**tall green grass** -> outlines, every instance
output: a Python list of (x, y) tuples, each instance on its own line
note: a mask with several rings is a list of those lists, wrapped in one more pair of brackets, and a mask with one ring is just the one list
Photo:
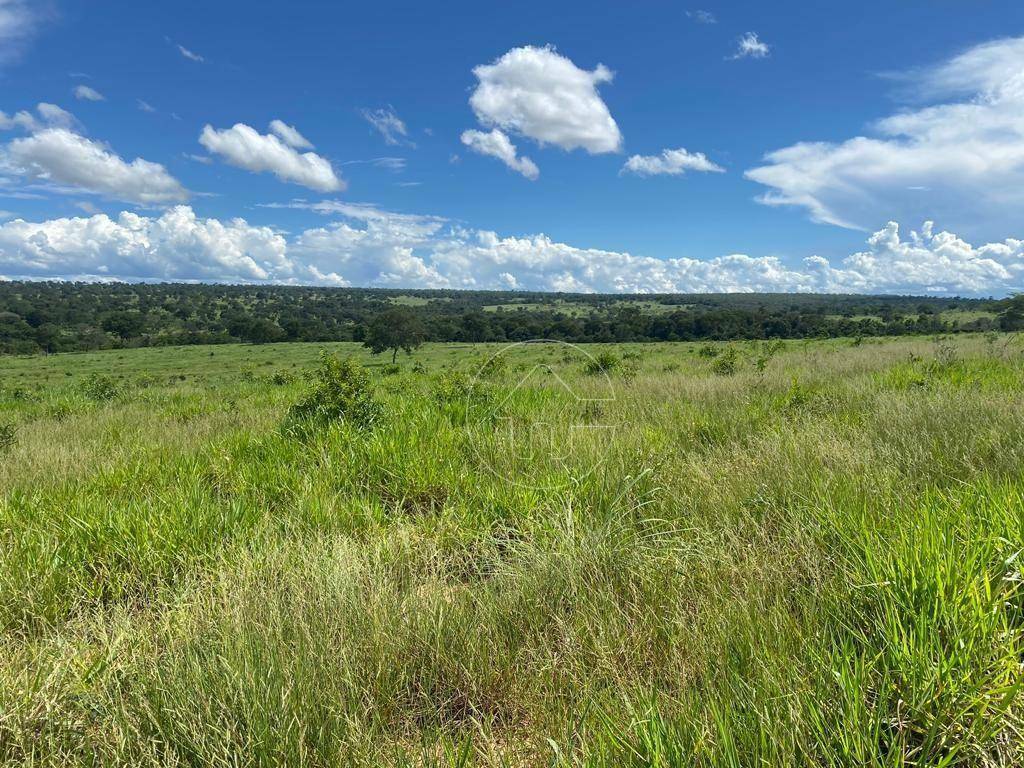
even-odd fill
[[(15, 427), (13, 441), (0, 456), (0, 760), (22, 765), (795, 766), (1010, 766), (1024, 761), (1021, 706), (1024, 533), (1024, 361), (1019, 346), (960, 337), (954, 342), (790, 343), (766, 356), (763, 344), (732, 345), (728, 372), (692, 345), (609, 347), (607, 359), (629, 360), (629, 375), (608, 371), (613, 396), (584, 408), (551, 379), (515, 386), (539, 362), (557, 369), (580, 393), (603, 394), (606, 384), (585, 369), (585, 358), (548, 346), (527, 346), (474, 380), (492, 349), (430, 347), (396, 374), (361, 356), (353, 392), (331, 402), (332, 414), (296, 430), (296, 402), (309, 404), (318, 384), (291, 374), (315, 369), (317, 348), (286, 345), (253, 366), (257, 348), (216, 347), (216, 367), (195, 348), (165, 351), (154, 378), (152, 349), (117, 353), (111, 397), (87, 397), (80, 376), (44, 376), (78, 358), (100, 367), (103, 355), (20, 361), (17, 382), (0, 381), (0, 414)], [(542, 439), (513, 428), (538, 422), (548, 425)], [(373, 420), (344, 418), (353, 401)], [(610, 428), (573, 433), (580, 421)], [(487, 418), (496, 402), (507, 419)]]

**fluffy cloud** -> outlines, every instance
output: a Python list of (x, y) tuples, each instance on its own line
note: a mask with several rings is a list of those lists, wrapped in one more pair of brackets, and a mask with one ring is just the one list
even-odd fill
[(78, 85), (73, 89), (73, 93), (77, 99), (91, 101), (104, 101), (105, 97), (96, 90), (86, 85)]
[(283, 237), (269, 228), (251, 226), (239, 219), (224, 223), (213, 219), (199, 220), (188, 206), (177, 206), (155, 218), (124, 212), (116, 220), (101, 214), (85, 218), (66, 218), (37, 223), (16, 220), (0, 226), (0, 272), (32, 277), (75, 276), (127, 279), (241, 281), (288, 280), (291, 267), (286, 255), (287, 245)]
[(841, 267), (833, 269), (824, 259), (813, 257), (805, 260), (806, 267), (820, 275), (823, 291), (912, 293), (929, 292), (972, 295), (1001, 294), (1019, 291), (1024, 282), (1024, 240), (1011, 239), (975, 247), (956, 235), (945, 231), (935, 233), (933, 223), (926, 221), (920, 233), (912, 231), (907, 240), (901, 239), (898, 224), (890, 221), (885, 227), (868, 238), (868, 249), (845, 258)]
[(659, 156), (649, 156), (633, 155), (627, 160), (622, 169), (623, 173), (631, 173), (642, 176), (659, 175), (683, 175), (686, 171), (705, 172), (724, 172), (724, 169), (708, 159), (703, 153), (691, 153), (682, 147), (678, 149), (665, 149)]
[(466, 130), (461, 136), (462, 143), (477, 153), (498, 158), (510, 168), (531, 180), (536, 180), (539, 176), (539, 169), (530, 158), (517, 156), (517, 150), (508, 137), (501, 130), (493, 129), (488, 133), (476, 130)]
[(756, 32), (748, 32), (741, 37), (737, 44), (737, 49), (731, 59), (755, 58), (764, 58), (770, 55), (770, 47), (760, 40)]
[(190, 194), (162, 165), (137, 158), (129, 163), (103, 144), (86, 138), (66, 128), (45, 128), (28, 137), (13, 140), (4, 150), (2, 160), (9, 169), (17, 174), (79, 189), (122, 201), (146, 205), (165, 204), (187, 200)]
[(874, 137), (859, 136), (840, 143), (802, 142), (767, 154), (765, 164), (747, 172), (747, 177), (771, 189), (758, 199), (767, 205), (789, 205), (805, 208), (816, 221), (865, 230), (887, 219), (917, 220), (936, 215), (962, 232), (981, 237), (1005, 235), (1006, 222), (1017, 222), (1024, 207), (1024, 37), (981, 44), (934, 68), (900, 76), (905, 92), (920, 99), (943, 99), (947, 101), (897, 113), (873, 124)]
[(44, 125), (54, 127), (59, 127), (69, 129), (74, 129), (79, 125), (77, 119), (69, 112), (56, 105), (43, 102), (37, 105), (37, 110)]
[(38, 118), (29, 111), (22, 110), (10, 116), (0, 110), (0, 130), (10, 130), (16, 128), (29, 132), (40, 130), (46, 127), (54, 127), (73, 128), (77, 125), (77, 121), (73, 115), (58, 106), (44, 102), (37, 105), (36, 110)]
[(361, 111), (362, 115), (373, 128), (379, 132), (388, 145), (399, 145), (416, 146), (408, 138), (408, 130), (406, 124), (398, 116), (392, 107), (373, 110), (365, 109)]
[(583, 70), (550, 47), (526, 47), (512, 49), (491, 64), (477, 66), (473, 71), (479, 82), (470, 99), (470, 105), (482, 125), (531, 138), (541, 144), (552, 144), (567, 150), (581, 148), (593, 154), (619, 151), (623, 140), (618, 127), (597, 90), (597, 86), (611, 81), (614, 74), (601, 63), (592, 71)]
[(206, 124), (198, 140), (207, 150), (222, 157), (229, 164), (254, 172), (271, 172), (281, 180), (302, 185), (321, 192), (340, 191), (346, 186), (333, 169), (329, 161), (313, 152), (300, 153), (277, 135), (270, 134), (264, 135), (247, 125), (239, 123), (230, 128), (218, 130)]
[(296, 128), (288, 125), (279, 119), (275, 119), (270, 124), (270, 129), (272, 133), (276, 135), (283, 141), (295, 149), (313, 149), (313, 144), (306, 139)]
[(154, 218), (124, 212), (116, 220), (103, 215), (32, 223), (16, 220), (0, 224), (0, 274), (40, 278), (67, 277), (303, 283), (337, 285), (618, 292), (727, 292), (772, 291), (888, 293), (1005, 294), (1020, 288), (1024, 278), (1024, 241), (1012, 240), (975, 246), (953, 234), (935, 231), (930, 223), (903, 239), (895, 222), (869, 237), (866, 250), (849, 256), (836, 266), (815, 255), (791, 266), (777, 258), (732, 254), (705, 260), (687, 258), (659, 259), (600, 249), (577, 248), (542, 235), (504, 238), (493, 232), (466, 229), (439, 217), (393, 213), (370, 206), (337, 201), (299, 202), (266, 206), (310, 209), (331, 220), (289, 238), (269, 227), (251, 225), (240, 219), (225, 222), (198, 219), (190, 208), (179, 205)]
[(22, 110), (10, 116), (0, 110), (0, 130), (10, 130), (14, 128), (18, 128), (28, 131), (34, 130), (38, 125), (37, 119), (32, 114), (27, 111)]

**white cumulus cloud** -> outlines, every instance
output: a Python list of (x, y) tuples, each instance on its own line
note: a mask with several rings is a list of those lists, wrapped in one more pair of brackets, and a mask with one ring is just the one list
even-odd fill
[(0, 130), (9, 130), (17, 128), (27, 132), (32, 132), (48, 127), (56, 127), (73, 128), (77, 125), (77, 121), (73, 115), (56, 105), (43, 102), (36, 106), (37, 117), (27, 110), (22, 110), (10, 116), (0, 110)]
[(493, 129), (489, 132), (484, 132), (477, 130), (466, 130), (461, 136), (461, 142), (475, 152), (497, 158), (507, 165), (511, 169), (531, 180), (539, 178), (539, 170), (535, 163), (528, 157), (518, 157), (516, 148), (505, 133), (497, 129)]
[(533, 139), (542, 145), (552, 144), (566, 150), (581, 148), (592, 154), (620, 151), (623, 136), (596, 88), (612, 80), (613, 72), (600, 63), (592, 72), (582, 69), (551, 47), (526, 46), (510, 50), (491, 64), (476, 66), (473, 71), (479, 82), (470, 98), (470, 105), (482, 125)]
[(189, 193), (162, 165), (139, 158), (127, 162), (105, 145), (82, 136), (66, 128), (45, 128), (27, 137), (16, 139), (8, 144), (3, 151), (3, 161), (14, 173), (128, 202), (146, 205), (180, 202), (188, 199)]
[(0, 130), (10, 130), (14, 128), (18, 128), (28, 131), (34, 130), (38, 125), (37, 119), (28, 111), (23, 110), (11, 115), (0, 111)]
[(98, 91), (86, 85), (78, 85), (73, 89), (73, 93), (76, 98), (80, 100), (94, 101), (104, 101), (105, 97)]
[(295, 128), (278, 119), (274, 119), (270, 124), (270, 129), (272, 133), (276, 134), (279, 138), (290, 146), (296, 149), (313, 149), (313, 144), (309, 141)]
[(622, 169), (623, 173), (631, 173), (642, 176), (661, 175), (683, 175), (686, 171), (705, 172), (724, 172), (725, 169), (709, 160), (703, 152), (692, 153), (683, 148), (677, 149), (664, 149), (660, 155), (650, 156), (634, 155), (628, 158)]
[(819, 270), (823, 290), (851, 292), (913, 293), (934, 292), (949, 294), (1003, 294), (1019, 291), (1024, 284), (1024, 240), (1014, 239), (974, 246), (955, 234), (945, 231), (935, 232), (933, 222), (927, 221), (919, 232), (912, 231), (907, 239), (902, 239), (897, 222), (891, 222), (868, 238), (867, 249), (847, 257), (839, 268), (832, 268), (823, 259), (812, 257), (804, 262), (813, 270)]
[(1024, 279), (1024, 241), (1012, 239), (975, 246), (951, 232), (936, 232), (931, 223), (903, 238), (894, 222), (869, 237), (865, 249), (834, 264), (814, 255), (790, 265), (776, 257), (730, 254), (708, 259), (680, 258), (662, 259), (560, 243), (542, 234), (524, 237), (503, 237), (491, 231), (467, 229), (441, 217), (389, 212), (369, 205), (330, 200), (315, 202), (298, 201), (264, 206), (311, 209), (330, 221), (287, 237), (271, 227), (250, 225), (244, 220), (199, 219), (188, 206), (177, 206), (153, 218), (126, 212), (114, 219), (102, 214), (32, 223), (17, 219), (0, 224), (0, 275), (37, 278), (73, 277), (297, 283), (370, 286), (545, 290), (593, 292), (786, 292), (935, 293), (967, 295), (1003, 295), (1019, 289)]
[(79, 276), (115, 279), (241, 281), (289, 280), (292, 267), (286, 256), (287, 244), (283, 237), (267, 227), (252, 227), (239, 218), (225, 223), (214, 219), (199, 220), (189, 206), (177, 206), (155, 218), (124, 212), (114, 220), (103, 214), (77, 218), (65, 218), (36, 223), (17, 220), (0, 225), (0, 271), (28, 277)]
[(37, 110), (44, 125), (54, 127), (59, 127), (72, 129), (79, 125), (77, 120), (74, 115), (58, 106), (53, 104), (42, 102), (37, 105)]
[(209, 152), (219, 155), (229, 164), (253, 172), (270, 172), (283, 181), (299, 184), (321, 192), (344, 190), (345, 184), (335, 172), (328, 160), (313, 152), (300, 153), (277, 135), (260, 133), (246, 124), (239, 123), (230, 128), (219, 130), (206, 124), (198, 140)]
[(802, 142), (766, 154), (765, 164), (747, 171), (747, 177), (769, 188), (758, 200), (764, 204), (796, 206), (805, 209), (815, 221), (862, 229), (873, 228), (889, 218), (914, 221), (934, 216), (973, 236), (986, 237), (1005, 235), (1008, 227), (1020, 222), (1024, 203), (1024, 37), (985, 42), (933, 68), (907, 73), (900, 78), (906, 93), (921, 99), (944, 101), (896, 113), (871, 125), (872, 136), (858, 136), (842, 142)]

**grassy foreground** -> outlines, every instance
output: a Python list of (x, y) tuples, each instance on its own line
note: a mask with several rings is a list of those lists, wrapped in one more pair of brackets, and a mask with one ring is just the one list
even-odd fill
[(1024, 344), (1004, 336), (857, 343), (852, 341), (585, 347), (610, 370), (597, 373), (587, 356), (556, 344), (516, 348), (485, 366), (498, 347), (430, 345), (394, 369), (351, 345), (325, 346), (366, 366), (367, 380), (354, 379), (369, 418), (301, 422), (292, 406), (307, 396), (322, 345), (223, 346), (133, 350), (0, 360), (0, 762), (13, 765), (232, 766), (493, 766), (1018, 765), (1024, 762), (1024, 586)]

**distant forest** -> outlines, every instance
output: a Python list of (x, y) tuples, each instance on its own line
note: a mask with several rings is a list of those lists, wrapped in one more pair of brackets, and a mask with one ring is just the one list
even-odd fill
[(143, 346), (292, 341), (363, 341), (373, 319), (384, 312), (408, 313), (416, 318), (428, 342), (500, 342), (545, 338), (575, 342), (629, 342), (842, 337), (946, 333), (1024, 329), (1024, 296), (1001, 300), (927, 297), (781, 294), (610, 295), (432, 290), (409, 290), (184, 284), (114, 284), (0, 281), (0, 354), (26, 354)]

